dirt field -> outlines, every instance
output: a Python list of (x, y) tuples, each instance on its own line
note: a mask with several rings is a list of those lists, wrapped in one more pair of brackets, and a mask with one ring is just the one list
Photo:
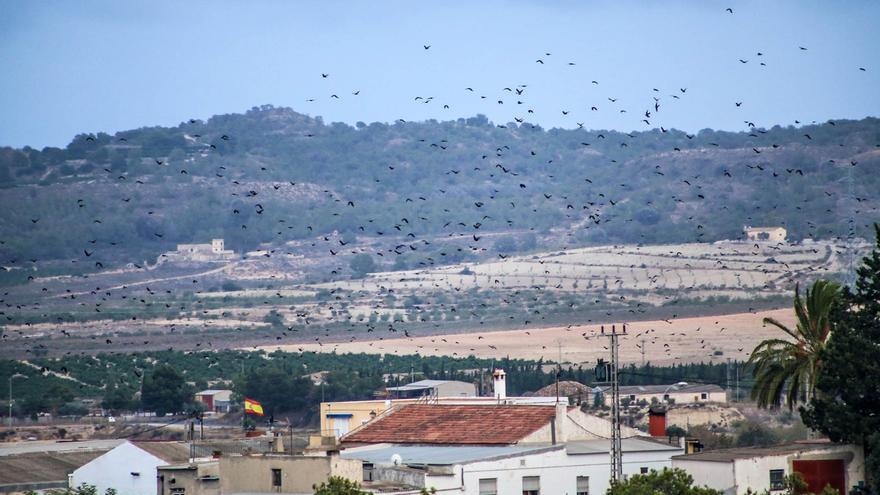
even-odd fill
[[(593, 365), (598, 357), (608, 358), (608, 339), (600, 336), (600, 325), (591, 325), (480, 333), (444, 335), (411, 338), (320, 344), (264, 346), (266, 350), (280, 349), (294, 352), (300, 349), (321, 352), (351, 352), (465, 356), (472, 354), (478, 357), (512, 358), (558, 360), (560, 356), (564, 363)], [(668, 321), (645, 321), (627, 324), (627, 336), (621, 337), (620, 358), (623, 363), (640, 363), (643, 357), (641, 347), (644, 343), (644, 360), (656, 364), (700, 362), (722, 362), (728, 359), (745, 360), (758, 342), (771, 335), (780, 336), (784, 334), (762, 324), (763, 317), (773, 317), (788, 325), (794, 325), (793, 310), (774, 310), (764, 312), (680, 319)]]

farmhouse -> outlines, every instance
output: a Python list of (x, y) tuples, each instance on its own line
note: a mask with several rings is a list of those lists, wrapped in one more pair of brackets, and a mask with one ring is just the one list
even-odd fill
[(159, 261), (175, 261), (206, 262), (223, 261), (235, 259), (235, 251), (225, 249), (225, 244), (223, 239), (212, 239), (211, 243), (201, 244), (178, 244), (176, 250), (168, 252), (161, 256)]
[[(621, 402), (637, 403), (643, 401), (650, 403), (654, 402), (682, 404), (701, 403), (711, 402), (716, 403), (727, 403), (727, 392), (719, 386), (715, 385), (678, 383), (669, 385), (648, 385), (626, 386), (619, 387)], [(603, 394), (607, 397), (610, 392), (610, 387), (599, 387), (596, 392)]]
[(833, 444), (827, 441), (806, 441), (777, 446), (712, 450), (693, 454), (672, 457), (672, 467), (684, 469), (694, 477), (694, 485), (705, 486), (723, 491), (727, 495), (744, 495), (747, 491), (780, 490), (785, 477), (795, 472), (800, 473), (808, 485), (808, 493), (820, 493), (826, 485), (830, 485), (841, 493), (850, 493), (849, 488), (864, 484), (865, 476), (864, 456), (861, 447), (855, 445)]
[(227, 413), (230, 409), (230, 403), (232, 392), (231, 390), (217, 389), (209, 389), (195, 393), (195, 400), (204, 404), (207, 412), (220, 413)]
[(786, 240), (787, 230), (782, 227), (758, 227), (744, 226), (744, 230), (747, 240), (752, 241), (784, 242)]

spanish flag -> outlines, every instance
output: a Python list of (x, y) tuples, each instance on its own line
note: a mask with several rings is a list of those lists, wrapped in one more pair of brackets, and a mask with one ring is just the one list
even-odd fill
[(244, 409), (245, 413), (254, 414), (259, 416), (263, 416), (264, 414), (262, 406), (259, 402), (245, 397), (244, 404)]

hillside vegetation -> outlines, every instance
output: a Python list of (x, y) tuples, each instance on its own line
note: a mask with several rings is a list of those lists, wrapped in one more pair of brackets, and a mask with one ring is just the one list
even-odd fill
[[(0, 194), (5, 213), (0, 218), (0, 259), (3, 265), (47, 269), (46, 260), (80, 260), (77, 270), (150, 259), (178, 244), (222, 237), (238, 252), (276, 241), (319, 239), (336, 231), (326, 250), (341, 250), (346, 241), (407, 235), (408, 248), (383, 247), (389, 263), (402, 255), (410, 266), (417, 266), (431, 238), (459, 234), (473, 239), (471, 248), (448, 253), (447, 262), (461, 261), (488, 244), (481, 237), (490, 232), (530, 232), (557, 237), (570, 246), (601, 243), (681, 243), (740, 238), (743, 225), (785, 225), (793, 239), (845, 236), (852, 230), (867, 238), (866, 221), (877, 213), (880, 180), (880, 120), (842, 121), (799, 127), (752, 128), (740, 133), (705, 130), (693, 135), (667, 129), (629, 133), (541, 128), (527, 123), (496, 125), (481, 116), (453, 121), (333, 124), (283, 108), (263, 106), (241, 114), (219, 115), (205, 121), (187, 121), (174, 128), (150, 127), (110, 134), (77, 135), (66, 148), (22, 149), (0, 148)], [(62, 273), (72, 269), (68, 263), (52, 267)], [(862, 220), (850, 226), (851, 215)]]

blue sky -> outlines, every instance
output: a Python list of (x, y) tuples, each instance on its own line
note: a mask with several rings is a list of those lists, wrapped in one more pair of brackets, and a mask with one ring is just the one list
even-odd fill
[[(694, 132), (703, 128), (740, 130), (748, 120), (760, 126), (880, 115), (880, 2), (758, 1), (484, 1), (271, 2), (0, 1), (0, 145), (64, 146), (79, 132), (108, 132), (153, 125), (174, 125), (189, 118), (205, 118), (269, 103), (333, 121), (446, 120), (483, 113), (498, 124), (521, 118), (549, 127), (640, 130), (661, 126)], [(525, 84), (522, 97), (503, 90)], [(648, 108), (653, 113), (648, 125), (641, 121)], [(654, 97), (659, 98), (660, 112), (653, 111)]]

